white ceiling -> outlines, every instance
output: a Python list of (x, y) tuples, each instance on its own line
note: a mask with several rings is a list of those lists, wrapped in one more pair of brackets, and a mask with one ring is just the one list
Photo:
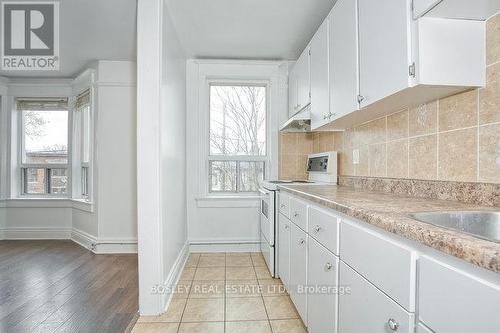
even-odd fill
[(22, 76), (35, 77), (74, 77), (90, 63), (95, 60), (136, 60), (136, 0), (62, 0), (60, 4), (60, 71), (0, 71), (0, 76), (18, 77)]
[(329, 12), (336, 0), (166, 0), (172, 20), (188, 57), (203, 58), (234, 58), (257, 59), (297, 59), (300, 53)]

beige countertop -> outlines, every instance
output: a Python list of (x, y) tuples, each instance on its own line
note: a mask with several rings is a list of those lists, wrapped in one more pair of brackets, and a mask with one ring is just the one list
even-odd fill
[(390, 232), (418, 242), (476, 265), (500, 274), (500, 244), (482, 239), (463, 233), (423, 223), (409, 217), (408, 213), (433, 211), (470, 210), (499, 210), (499, 207), (486, 207), (453, 201), (398, 196), (393, 194), (363, 190), (350, 187), (326, 185), (279, 185), (280, 190), (284, 191), (333, 209), (351, 217), (381, 228)]

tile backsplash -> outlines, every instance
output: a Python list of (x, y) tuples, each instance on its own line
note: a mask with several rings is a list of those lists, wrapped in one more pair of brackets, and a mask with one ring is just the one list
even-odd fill
[[(487, 80), (486, 87), (469, 91), (412, 108), (404, 109), (392, 114), (360, 125), (342, 132), (302, 133), (281, 133), (279, 142), (280, 162), (280, 177), (284, 179), (306, 179), (306, 155), (312, 152), (335, 150), (339, 152), (339, 175), (419, 179), (470, 182), (483, 182), (500, 183), (500, 13), (487, 21)], [(359, 151), (359, 163), (353, 164), (353, 154), (355, 150)]]

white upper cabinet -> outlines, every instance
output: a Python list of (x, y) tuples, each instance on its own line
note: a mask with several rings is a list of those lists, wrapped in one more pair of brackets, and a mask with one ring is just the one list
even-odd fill
[(303, 52), (297, 61), (296, 65), (296, 69), (297, 83), (298, 84), (297, 91), (297, 106), (298, 110), (302, 110), (302, 109), (310, 104), (310, 67), (309, 46)]
[(292, 68), (289, 73), (288, 81), (289, 103), (289, 117), (291, 117), (297, 113), (297, 100), (298, 86), (298, 82), (295, 68), (296, 64), (292, 67)]
[(408, 87), (409, 83), (409, 66), (411, 62), (410, 45), (411, 1), (401, 0), (359, 0), (359, 48), (360, 82), (361, 108)]
[(289, 116), (291, 117), (303, 109), (310, 104), (310, 67), (309, 46), (305, 49), (291, 70), (289, 76)]
[(346, 114), (358, 109), (358, 104), (357, 97), (359, 90), (359, 86), (358, 79), (359, 75), (358, 68), (358, 29), (357, 0), (338, 0), (335, 5), (330, 15), (329, 24), (330, 33), (329, 37), (330, 95), (330, 107), (332, 115), (330, 120), (334, 120)]
[(311, 54), (310, 58), (311, 78), (311, 129), (316, 129), (329, 122), (332, 114), (330, 111), (329, 100), (329, 66), (328, 19), (326, 19), (315, 34), (311, 42), (311, 46), (310, 50)]

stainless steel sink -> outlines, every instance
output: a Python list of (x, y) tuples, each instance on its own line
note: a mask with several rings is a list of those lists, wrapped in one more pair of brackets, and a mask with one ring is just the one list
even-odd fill
[(500, 243), (500, 212), (490, 211), (449, 211), (445, 212), (426, 212), (409, 214), (411, 217), (419, 221), (446, 228), (470, 234), (480, 238), (495, 242)]

